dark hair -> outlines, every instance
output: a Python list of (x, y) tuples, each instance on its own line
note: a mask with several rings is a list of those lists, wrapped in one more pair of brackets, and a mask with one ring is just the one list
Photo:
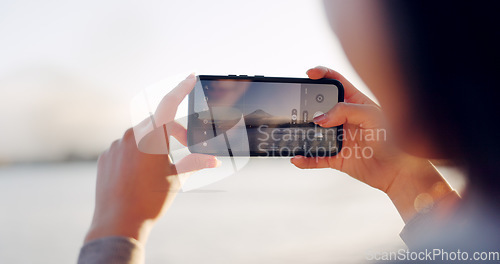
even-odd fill
[(500, 91), (497, 78), (500, 74), (499, 70), (500, 58), (499, 54), (500, 45), (499, 14), (495, 1), (460, 1), (384, 0), (390, 26), (394, 32), (396, 52), (401, 64), (408, 84), (407, 91), (411, 97), (413, 119), (424, 126), (436, 147), (467, 169), (469, 176), (469, 187), (471, 191), (478, 191), (498, 201), (500, 197), (500, 141), (497, 137), (500, 131)]

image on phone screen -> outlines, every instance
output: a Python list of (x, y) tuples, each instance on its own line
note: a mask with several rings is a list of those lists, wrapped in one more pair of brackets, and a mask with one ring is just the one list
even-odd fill
[(228, 156), (280, 156), (287, 157), (296, 155), (317, 156), (333, 156), (341, 149), (341, 142), (340, 127), (324, 128), (313, 124), (313, 118), (326, 112), (343, 99), (343, 90), (340, 83), (334, 80), (323, 80), (315, 81), (307, 79), (289, 78), (261, 78), (257, 80), (251, 78), (229, 79), (205, 78), (201, 75), (197, 84), (191, 93), (189, 99), (188, 139), (191, 152)]

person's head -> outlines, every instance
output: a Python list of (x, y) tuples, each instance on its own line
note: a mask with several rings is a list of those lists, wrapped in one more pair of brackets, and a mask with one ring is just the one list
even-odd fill
[[(495, 79), (500, 47), (497, 13), (493, 2), (463, 1), (381, 0), (377, 1), (365, 0), (335, 1), (325, 0), (325, 7), (332, 26), (340, 41), (348, 58), (358, 73), (377, 98), (384, 110), (401, 147), (410, 153), (430, 158), (451, 158), (458, 162), (465, 162), (469, 168), (489, 170), (493, 168), (500, 152), (500, 145), (496, 137), (499, 129), (497, 103), (499, 93)], [(499, 179), (480, 179), (499, 183)]]

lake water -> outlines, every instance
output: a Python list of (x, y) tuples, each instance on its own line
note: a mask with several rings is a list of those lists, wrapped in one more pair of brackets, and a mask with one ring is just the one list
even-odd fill
[[(381, 192), (366, 186), (341, 173), (329, 169), (317, 170), (300, 170), (293, 167), (287, 159), (252, 159), (246, 167), (235, 175), (203, 188), (179, 194), (173, 205), (154, 229), (146, 248), (146, 263), (192, 264), (212, 263), (357, 263), (365, 260), (366, 252), (402, 248), (404, 245), (398, 235), (404, 224), (390, 200)], [(41, 164), (0, 167), (0, 263), (75, 263), (93, 212), (96, 163), (63, 163), (59, 164)], [(442, 167), (441, 171), (457, 189), (463, 188), (464, 182), (452, 169)]]

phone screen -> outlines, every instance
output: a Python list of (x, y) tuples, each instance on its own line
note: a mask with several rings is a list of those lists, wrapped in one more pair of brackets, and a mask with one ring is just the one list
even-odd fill
[(242, 78), (234, 79), (228, 78), (222, 79), (200, 76), (198, 81), (189, 98), (190, 104), (188, 126), (188, 139), (191, 152), (219, 155), (240, 156), (282, 156), (287, 157), (296, 155), (317, 156), (333, 156), (340, 150), (339, 127), (323, 128), (316, 125), (312, 122), (313, 118), (326, 112), (344, 98), (340, 82), (333, 80), (325, 80), (315, 81), (307, 79), (281, 78)]

